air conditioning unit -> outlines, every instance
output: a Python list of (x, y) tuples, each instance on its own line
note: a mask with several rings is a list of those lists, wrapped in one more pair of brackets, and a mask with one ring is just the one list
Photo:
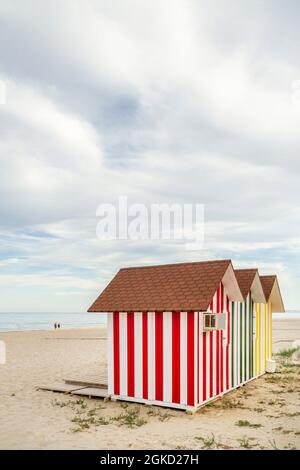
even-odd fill
[(219, 314), (213, 313), (204, 313), (203, 316), (203, 330), (206, 331), (222, 330), (226, 330), (226, 314), (224, 313), (217, 313)]

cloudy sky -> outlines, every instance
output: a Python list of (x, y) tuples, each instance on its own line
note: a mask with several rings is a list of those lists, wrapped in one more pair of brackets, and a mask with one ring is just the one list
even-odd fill
[[(237, 267), (259, 266), (262, 274), (278, 272), (286, 307), (292, 309), (300, 309), (300, 174), (300, 30), (299, 26), (300, 4), (299, 0), (115, 0), (111, 2), (103, 0), (0, 0), (0, 117), (0, 311), (85, 311), (104, 285), (121, 266), (222, 258), (232, 258)], [(100, 203), (116, 202), (119, 195), (128, 195), (128, 201), (140, 203), (205, 203), (205, 241), (203, 249), (195, 252), (186, 251), (184, 241), (104, 241), (96, 237), (96, 209)]]

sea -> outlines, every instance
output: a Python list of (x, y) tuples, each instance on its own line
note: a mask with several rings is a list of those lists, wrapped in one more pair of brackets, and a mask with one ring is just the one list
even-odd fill
[[(106, 314), (100, 313), (89, 313), (85, 312), (81, 313), (68, 313), (64, 312), (60, 313), (32, 313), (28, 312), (14, 313), (0, 313), (0, 331), (17, 331), (40, 330), (49, 330), (54, 329), (54, 323), (60, 323), (61, 328), (69, 328), (94, 327), (106, 324), (107, 320)], [(284, 313), (273, 313), (273, 319), (300, 319), (300, 311), (288, 311)]]
[(106, 314), (100, 313), (89, 313), (85, 312), (81, 313), (67, 313), (63, 312), (59, 313), (37, 313), (39, 312), (32, 313), (28, 312), (14, 313), (0, 313), (0, 331), (17, 331), (40, 330), (49, 330), (54, 329), (54, 324), (59, 323), (61, 328), (71, 328), (90, 327), (94, 327), (106, 324)]

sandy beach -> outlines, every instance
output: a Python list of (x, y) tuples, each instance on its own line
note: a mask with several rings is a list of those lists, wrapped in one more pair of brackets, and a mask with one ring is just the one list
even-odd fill
[[(68, 378), (90, 380), (106, 372), (106, 330), (104, 326), (99, 328), (47, 331), (0, 333), (0, 339), (6, 342), (7, 360), (5, 365), (0, 365), (0, 449), (200, 449), (204, 448), (243, 449), (247, 448), (260, 449), (300, 449), (300, 366), (282, 366), (275, 375), (266, 375), (229, 394), (191, 416), (183, 412), (162, 408), (116, 402), (104, 402), (99, 399), (91, 399), (40, 390), (36, 390), (36, 386), (64, 380)], [(293, 341), (300, 338), (300, 320), (285, 319), (273, 321), (273, 340), (275, 352), (290, 347)]]

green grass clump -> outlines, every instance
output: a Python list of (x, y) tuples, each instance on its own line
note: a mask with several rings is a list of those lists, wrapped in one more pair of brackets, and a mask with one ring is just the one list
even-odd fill
[(272, 449), (277, 450), (278, 450), (278, 449), (275, 439), (271, 439), (273, 440), (269, 440), (270, 445)]
[(236, 426), (242, 427), (259, 428), (263, 426), (261, 424), (251, 423), (249, 421), (245, 420), (238, 420), (240, 421), (236, 422)]
[(139, 427), (147, 423), (147, 420), (139, 416), (140, 411), (139, 408), (134, 408), (130, 409), (126, 409), (126, 412), (122, 413), (119, 415), (113, 418), (110, 420), (118, 422), (120, 426), (126, 426), (130, 428)]
[(273, 383), (277, 383), (283, 380), (283, 376), (279, 373), (277, 373), (275, 374), (266, 376), (265, 379), (268, 382)]
[(290, 359), (294, 353), (298, 352), (300, 348), (298, 347), (294, 348), (290, 348), (279, 351), (277, 354), (284, 359)]
[(204, 437), (195, 437), (195, 439), (201, 441), (203, 444), (202, 449), (209, 449), (218, 448), (220, 447), (220, 443), (217, 442), (213, 433), (212, 434), (210, 437), (202, 438)]
[(77, 428), (73, 429), (73, 432), (77, 432), (89, 429), (92, 425), (97, 426), (103, 425), (107, 425), (109, 424), (109, 420), (105, 418), (101, 417), (89, 416), (83, 417), (79, 416), (75, 416), (71, 421), (77, 425)]
[(265, 411), (265, 408), (257, 407), (258, 408), (254, 408), (253, 410), (258, 413), (261, 413)]
[(241, 439), (239, 439), (240, 444), (240, 448), (241, 447), (245, 449), (251, 449), (252, 447), (252, 445), (250, 443), (250, 439), (245, 436)]

